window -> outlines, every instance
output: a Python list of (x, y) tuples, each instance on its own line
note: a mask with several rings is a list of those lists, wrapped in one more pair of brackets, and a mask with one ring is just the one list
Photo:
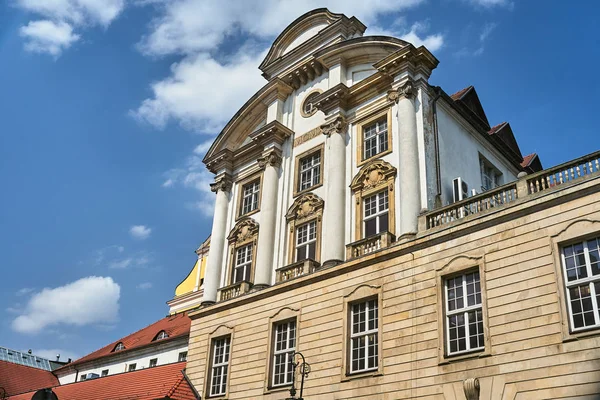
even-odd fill
[(125, 349), (125, 347), (122, 342), (120, 342), (114, 347), (116, 348), (112, 351), (120, 351)]
[(238, 283), (244, 281), (250, 282), (250, 276), (252, 264), (253, 254), (252, 256), (253, 248), (253, 244), (248, 244), (237, 249), (234, 269), (232, 279), (232, 284)]
[(272, 386), (277, 386), (292, 384), (292, 370), (291, 363), (295, 351), (296, 343), (296, 320), (280, 323), (274, 326), (274, 339), (273, 356), (272, 379)]
[(241, 215), (244, 215), (258, 209), (260, 183), (259, 179), (249, 183), (242, 186), (242, 204)]
[(364, 236), (367, 237), (388, 231), (389, 220), (388, 219), (388, 212), (389, 206), (388, 191), (386, 190), (364, 198), (363, 202), (364, 206)]
[(150, 360), (149, 365), (150, 368), (158, 366), (157, 365), (158, 359), (156, 358)]
[(224, 395), (226, 393), (228, 374), (228, 366), (230, 354), (230, 336), (214, 339), (213, 340), (213, 348), (211, 360), (210, 387), (209, 394), (212, 396)]
[(110, 370), (106, 369), (101, 371), (101, 376), (104, 377), (108, 375), (109, 371)]
[(136, 363), (131, 363), (133, 364), (129, 364), (128, 371), (131, 372), (136, 370)]
[(571, 329), (574, 331), (600, 327), (600, 237), (563, 247), (561, 257), (566, 289), (567, 306), (569, 314)]
[(161, 340), (167, 338), (168, 338), (168, 334), (163, 330), (158, 333), (155, 339), (156, 340)]
[(87, 377), (87, 374), (82, 374), (80, 377), (80, 381), (85, 381)]
[(296, 261), (301, 261), (307, 259), (316, 260), (317, 225), (317, 221), (312, 221), (299, 226), (296, 233)]
[(388, 151), (388, 129), (387, 118), (383, 118), (363, 127), (363, 161), (383, 152)]
[(299, 162), (299, 183), (298, 192), (303, 191), (317, 185), (321, 182), (321, 150), (300, 159)]
[(187, 351), (183, 351), (185, 352), (180, 352), (178, 355), (178, 361), (180, 362), (187, 361)]
[(447, 355), (452, 355), (475, 351), (484, 350), (485, 346), (484, 337), (484, 329), (480, 275), (478, 271), (468, 273), (445, 279), (446, 346)]
[(481, 180), (482, 184), (481, 190), (484, 191), (492, 190), (498, 186), (500, 186), (501, 174), (491, 163), (482, 157), (480, 157)]
[(379, 356), (378, 341), (378, 304), (377, 299), (373, 299), (366, 301), (352, 304), (350, 310), (350, 373), (364, 372), (377, 369)]

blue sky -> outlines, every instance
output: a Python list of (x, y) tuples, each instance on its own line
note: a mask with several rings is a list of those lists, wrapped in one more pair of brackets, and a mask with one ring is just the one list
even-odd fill
[(371, 28), (366, 33), (390, 33), (429, 47), (441, 62), (430, 81), (451, 93), (471, 84), (475, 85), (491, 123), (510, 122), (524, 154), (537, 151), (546, 167), (598, 150), (598, 134), (593, 123), (598, 103), (599, 87), (593, 71), (600, 60), (599, 9), (591, 2), (526, 2), (502, 0), (409, 0), (371, 2), (344, 0), (293, 2), (264, 1), (162, 0), (7, 0), (0, 4), (0, 177), (3, 186), (0, 211), (0, 233), (3, 291), (0, 306), (4, 327), (0, 335), (0, 345), (22, 350), (31, 349), (45, 355), (81, 356), (166, 315), (166, 302), (194, 263), (194, 250), (210, 232), (212, 195), (208, 190), (209, 175), (199, 162), (212, 138), (242, 103), (265, 82), (256, 69), (273, 38), (292, 20), (312, 8), (327, 6), (333, 11), (356, 16)]

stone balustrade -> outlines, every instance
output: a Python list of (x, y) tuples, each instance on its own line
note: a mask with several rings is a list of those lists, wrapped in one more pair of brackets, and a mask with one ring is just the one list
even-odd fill
[(600, 170), (600, 151), (598, 151), (577, 159), (568, 162), (546, 170), (541, 171), (527, 178), (528, 193), (531, 194), (550, 189), (557, 186), (574, 181), (599, 172)]
[(395, 241), (395, 236), (388, 232), (383, 232), (355, 242), (354, 242), (346, 246), (346, 256), (347, 260), (357, 258), (374, 252), (387, 247)]
[(287, 281), (305, 275), (309, 274), (316, 271), (320, 266), (318, 262), (310, 259), (306, 259), (301, 261), (290, 264), (276, 270), (276, 283)]
[(244, 281), (220, 288), (219, 293), (219, 301), (228, 300), (239, 296), (250, 291), (251, 287), (251, 283)]

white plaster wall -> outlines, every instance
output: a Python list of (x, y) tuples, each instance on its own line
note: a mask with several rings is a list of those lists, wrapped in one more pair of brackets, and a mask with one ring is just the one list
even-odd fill
[(446, 205), (452, 202), (452, 179), (459, 177), (463, 178), (469, 185), (469, 194), (475, 188), (479, 194), (482, 185), (479, 158), (480, 153), (502, 173), (501, 185), (516, 180), (517, 170), (496, 150), (490, 144), (486, 143), (484, 138), (478, 137), (479, 133), (472, 132), (459, 122), (440, 101), (437, 108), (441, 175), (442, 183), (442, 204)]
[(100, 377), (102, 370), (109, 369), (108, 375), (126, 372), (130, 364), (136, 363), (136, 370), (148, 368), (151, 359), (157, 358), (158, 365), (170, 364), (178, 361), (179, 353), (188, 350), (188, 339), (187, 337), (161, 345), (155, 346), (137, 351), (133, 351), (120, 355), (116, 354), (112, 357), (89, 362), (77, 367), (80, 372), (70, 372), (63, 375), (57, 374), (60, 384), (62, 385), (75, 382), (76, 376), (79, 381), (82, 374), (97, 373)]

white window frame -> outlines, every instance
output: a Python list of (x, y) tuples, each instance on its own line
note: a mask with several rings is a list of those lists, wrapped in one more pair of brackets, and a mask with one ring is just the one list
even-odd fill
[(136, 370), (137, 368), (137, 363), (132, 363), (128, 365), (128, 372), (132, 372)]
[[(317, 243), (317, 220), (313, 220), (300, 225), (296, 229), (296, 235), (295, 258), (296, 262), (304, 260), (305, 259), (299, 260), (299, 249), (303, 247), (307, 255), (310, 244), (314, 243), (315, 249), (315, 256), (316, 258)], [(305, 242), (300, 242), (301, 237), (300, 234), (300, 230), (305, 228), (307, 229), (306, 238)], [(315, 237), (311, 238), (311, 226), (314, 227), (314, 236)]]
[[(271, 383), (272, 387), (277, 387), (291, 385), (292, 381), (287, 381), (291, 366), (291, 359), (296, 350), (297, 338), (297, 324), (296, 319), (276, 323), (273, 328), (274, 332), (273, 339), (273, 352), (272, 361), (273, 363), (271, 377)], [(292, 325), (293, 323), (294, 339), (294, 346), (292, 347), (288, 347), (277, 350), (277, 329), (285, 324), (286, 339), (285, 344), (289, 346), (289, 337)], [(277, 356), (284, 354), (285, 358), (284, 367), (284, 382), (276, 384), (275, 381), (275, 374), (277, 365)]]
[[(349, 355), (349, 370), (351, 374), (373, 371), (378, 370), (379, 366), (380, 349), (379, 334), (379, 323), (380, 313), (378, 300), (376, 297), (362, 301), (351, 303), (349, 307), (350, 316)], [(361, 337), (365, 337), (365, 357), (364, 359), (365, 369), (353, 369), (353, 365), (354, 339)], [(365, 305), (365, 331), (354, 333), (354, 306), (359, 306), (364, 303)], [(369, 368), (368, 365), (368, 361), (370, 356), (369, 349), (368, 340), (370, 336), (374, 336), (377, 341), (377, 366)], [(377, 318), (375, 322), (375, 329), (368, 329), (369, 321), (368, 317), (370, 311), (374, 308), (368, 307), (372, 301), (377, 311)]]
[(101, 377), (103, 377), (108, 376), (109, 372), (109, 369), (105, 369), (101, 371)]
[(164, 330), (159, 332), (156, 338), (156, 340), (160, 340), (165, 339), (169, 337), (167, 333)]
[[(210, 396), (221, 396), (226, 394), (227, 386), (227, 380), (229, 379), (230, 375), (229, 367), (230, 353), (231, 336), (217, 338), (213, 339), (211, 363), (211, 369), (210, 378), (208, 383)], [(218, 345), (220, 341), (223, 341), (223, 355), (221, 363), (216, 363), (215, 361)], [(219, 390), (217, 391), (213, 391), (214, 387), (212, 384), (216, 369), (221, 371), (220, 377), (220, 381), (218, 386)], [(224, 370), (226, 375), (225, 380), (223, 379), (224, 375)]]
[[(363, 206), (363, 227), (364, 237), (367, 238), (367, 221), (372, 219), (376, 219), (376, 235), (382, 233), (380, 229), (380, 219), (383, 214), (387, 214), (388, 222), (388, 231), (390, 224), (389, 217), (390, 203), (390, 198), (388, 190), (386, 190), (375, 193), (364, 198), (362, 208)], [(366, 210), (367, 200), (373, 197), (377, 198), (376, 199), (376, 212), (368, 216), (366, 214)], [(387, 209), (380, 209), (380, 197), (385, 193), (387, 196)]]
[[(319, 150), (299, 159), (299, 163), (298, 192), (301, 192), (315, 186), (319, 184), (321, 179), (321, 151)], [(308, 178), (307, 180), (308, 184), (304, 186), (303, 174), (306, 174)], [(306, 161), (308, 161), (306, 165), (302, 165)], [(318, 158), (318, 161), (315, 161), (315, 158)]]
[[(241, 215), (247, 214), (257, 209), (258, 209), (259, 200), (260, 184), (260, 180), (255, 180), (242, 186), (242, 210)], [(250, 189), (247, 193), (246, 189)]]
[[(572, 332), (586, 331), (587, 330), (600, 328), (599, 306), (595, 287), (595, 283), (600, 281), (600, 275), (593, 275), (592, 273), (591, 260), (589, 254), (588, 241), (600, 240), (600, 236), (588, 239), (561, 246), (561, 268), (563, 272), (564, 282), (566, 294), (567, 307), (569, 318), (570, 327)], [(575, 327), (572, 308), (570, 289), (574, 287), (587, 286), (589, 286), (592, 305), (592, 310), (594, 318), (594, 325), (585, 326), (577, 328)], [(582, 244), (583, 246), (587, 277), (569, 281), (567, 273), (566, 262), (565, 249), (578, 244)]]
[[(232, 276), (232, 280), (231, 284), (233, 284), (246, 281), (245, 276), (246, 278), (247, 268), (251, 272), (253, 257), (253, 245), (252, 243), (244, 245), (237, 248), (235, 252), (235, 261)], [(241, 263), (237, 263), (240, 261), (239, 254), (241, 251), (245, 251), (244, 259)], [(236, 278), (239, 269), (242, 269), (242, 279), (238, 281)]]
[(500, 185), (500, 180), (502, 173), (492, 164), (486, 159), (481, 156), (480, 157), (481, 186), (481, 191), (487, 191), (492, 190)]
[(183, 352), (179, 352), (178, 357), (178, 362), (188, 361), (187, 360), (188, 352), (186, 351), (181, 351)]
[[(486, 338), (485, 325), (483, 310), (483, 291), (481, 281), (481, 275), (478, 269), (471, 271), (467, 271), (463, 273), (446, 277), (444, 280), (444, 297), (445, 319), (446, 353), (447, 356), (452, 356), (485, 350), (485, 342)], [(451, 352), (450, 341), (450, 325), (449, 321), (451, 317), (462, 313), (465, 323), (465, 337), (466, 349), (453, 352)], [(471, 348), (468, 312), (481, 310), (483, 328), (484, 342), (483, 346)], [(463, 303), (463, 307), (450, 311), (448, 305), (449, 305), (448, 288), (448, 281), (462, 276)], [(468, 304), (468, 300), (466, 276), (475, 273), (479, 276), (480, 288), (480, 294), (481, 302), (470, 306)]]
[[(152, 368), (157, 366), (158, 364), (158, 358), (154, 358), (149, 360), (149, 368)], [(154, 366), (153, 364), (154, 361)]]
[[(367, 125), (362, 128), (363, 138), (362, 136), (363, 146), (363, 160), (366, 160), (376, 156), (389, 150), (389, 140), (388, 136), (389, 134), (388, 129), (389, 129), (387, 117), (375, 121)], [(372, 139), (374, 136), (375, 140), (376, 152), (370, 155), (366, 155), (369, 148), (367, 145), (367, 140)], [(369, 129), (375, 125), (374, 133), (367, 137)], [(379, 126), (383, 124), (387, 125), (385, 129), (381, 129)], [(382, 146), (385, 146), (386, 149), (380, 150)], [(385, 134), (385, 140), (381, 139)]]

